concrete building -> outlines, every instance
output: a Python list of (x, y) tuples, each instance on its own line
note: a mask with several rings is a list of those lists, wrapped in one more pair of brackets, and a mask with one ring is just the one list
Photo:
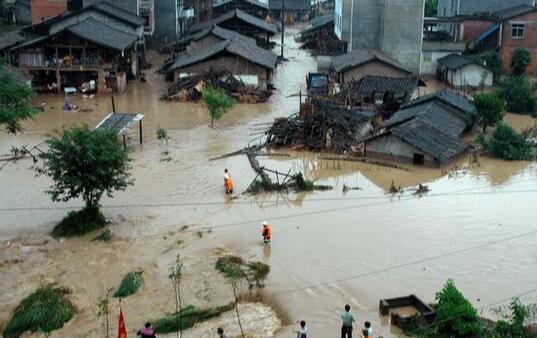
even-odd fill
[(535, 6), (536, 2), (535, 0), (438, 0), (438, 17), (451, 17), (461, 15), (473, 15), (479, 13), (491, 13), (519, 5), (530, 5)]
[(336, 0), (335, 4), (334, 19), (335, 34), (343, 41), (347, 42), (348, 52), (358, 48), (364, 48), (377, 49), (395, 59), (413, 72), (419, 75), (420, 69), (423, 29), (424, 0)]
[(452, 54), (456, 54), (461, 55), (464, 51), (466, 47), (464, 42), (442, 41), (423, 41), (422, 51), (421, 74), (424, 75), (436, 75), (438, 67), (438, 60), (448, 55)]
[(457, 54), (450, 54), (438, 60), (438, 76), (445, 82), (454, 88), (462, 89), (485, 88), (492, 87), (494, 75), (492, 71), (484, 66), (474, 61)]

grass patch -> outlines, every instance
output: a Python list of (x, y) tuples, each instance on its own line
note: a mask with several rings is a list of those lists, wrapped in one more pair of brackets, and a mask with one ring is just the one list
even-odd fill
[(240, 257), (231, 255), (227, 255), (219, 258), (217, 261), (215, 266), (217, 270), (224, 274), (225, 278), (235, 278), (237, 279), (244, 278), (248, 281), (250, 288), (254, 288), (254, 283), (259, 288), (263, 287), (262, 281), (265, 279), (270, 271), (270, 266), (264, 263), (256, 261), (257, 262), (246, 262)]
[(103, 228), (106, 224), (106, 218), (100, 211), (98, 208), (85, 208), (79, 211), (72, 211), (59, 223), (52, 230), (51, 234), (54, 238), (65, 237), (80, 236), (97, 229)]
[(135, 272), (130, 272), (125, 275), (118, 289), (114, 294), (113, 297), (120, 298), (126, 297), (135, 293), (143, 284), (142, 271), (133, 271)]
[(58, 287), (52, 283), (46, 286), (38, 289), (33, 293), (21, 301), (19, 305), (15, 310), (3, 333), (4, 338), (15, 338), (19, 337), (26, 331), (47, 333), (60, 328), (74, 316), (75, 309), (71, 302), (64, 297), (68, 292), (67, 288)]
[(112, 232), (110, 229), (106, 229), (99, 235), (92, 239), (92, 241), (109, 241), (112, 237)]
[(191, 327), (195, 324), (201, 322), (217, 317), (223, 313), (234, 309), (234, 304), (230, 302), (230, 304), (218, 307), (214, 307), (202, 309), (196, 307), (192, 305), (189, 305), (183, 309), (178, 313), (173, 313), (154, 321), (153, 322), (156, 333), (169, 333), (187, 329)]

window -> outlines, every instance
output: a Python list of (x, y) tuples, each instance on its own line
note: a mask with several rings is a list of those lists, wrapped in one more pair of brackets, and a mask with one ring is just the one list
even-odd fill
[(423, 62), (429, 64), (433, 63), (432, 62), (432, 54), (434, 53), (430, 52), (423, 52)]
[(512, 38), (517, 39), (522, 39), (524, 34), (524, 24), (512, 24)]

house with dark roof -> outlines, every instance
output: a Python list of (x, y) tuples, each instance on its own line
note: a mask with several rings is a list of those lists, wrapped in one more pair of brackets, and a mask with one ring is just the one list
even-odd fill
[(237, 9), (242, 11), (248, 14), (264, 20), (266, 19), (270, 12), (269, 7), (267, 3), (256, 0), (224, 0), (222, 1), (218, 1), (213, 4), (213, 18), (216, 18), (229, 12)]
[(441, 166), (463, 155), (469, 147), (462, 138), (463, 133), (471, 127), (471, 122), (463, 115), (463, 111), (475, 111), (474, 105), (464, 98), (452, 92), (444, 91), (412, 101), (386, 121), (382, 130), (364, 141), (364, 152), (365, 156), (412, 163), (418, 165)]
[(481, 64), (473, 60), (457, 54), (450, 54), (438, 60), (438, 66), (437, 75), (446, 83), (455, 88), (479, 88), (481, 89), (491, 87), (493, 83), (494, 74), (492, 70)]
[(21, 29), (22, 40), (11, 46), (7, 53), (12, 63), (33, 77), (33, 87), (38, 91), (56, 91), (61, 94), (65, 88), (79, 88), (85, 83), (94, 83), (97, 91), (102, 92), (108, 91), (123, 92), (126, 88), (127, 81), (138, 78), (144, 43), (144, 19), (129, 12), (108, 3), (101, 3), (73, 11), (69, 11), (30, 26)]
[(220, 27), (216, 25), (213, 25), (186, 38), (188, 42), (185, 49), (187, 52), (191, 53), (202, 50), (224, 41), (233, 39), (237, 39), (246, 44), (256, 46), (256, 40), (250, 37), (242, 35), (234, 31), (228, 30)]
[(331, 61), (331, 69), (340, 84), (347, 83), (351, 81), (357, 81), (367, 75), (371, 75), (389, 77), (406, 77), (413, 73), (396, 60), (381, 52), (379, 50), (363, 48), (358, 48), (349, 53), (344, 54), (333, 57)]
[(368, 103), (390, 103), (394, 102), (400, 104), (411, 100), (417, 98), (418, 92), (418, 78), (414, 77), (391, 77), (366, 75), (354, 84), (354, 89), (355, 94), (362, 98), (362, 101)]
[(236, 9), (211, 20), (194, 25), (190, 29), (190, 34), (194, 34), (210, 27), (217, 25), (228, 30), (231, 30), (246, 36), (256, 39), (258, 46), (267, 47), (271, 46), (270, 39), (273, 36), (278, 33), (278, 28), (274, 23), (258, 18), (240, 10)]
[(277, 19), (281, 19), (282, 13), (282, 9), (283, 7), (284, 18), (284, 22), (290, 24), (296, 21), (304, 21), (308, 20), (310, 9), (311, 11), (311, 4), (310, 0), (285, 0), (284, 6), (282, 0), (269, 0), (269, 6), (273, 17)]
[(245, 39), (238, 37), (233, 37), (230, 39), (215, 43), (202, 49), (197, 49), (179, 54), (175, 61), (168, 69), (168, 73), (173, 73), (173, 78), (178, 78), (186, 74), (194, 74), (201, 73), (210, 69), (226, 70), (230, 72), (245, 83), (265, 89), (272, 73), (276, 67), (277, 59), (277, 55), (271, 51), (261, 48)]

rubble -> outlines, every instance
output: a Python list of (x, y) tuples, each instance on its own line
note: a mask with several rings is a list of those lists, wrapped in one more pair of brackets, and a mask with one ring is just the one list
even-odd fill
[(371, 119), (375, 114), (372, 112), (349, 110), (335, 106), (331, 103), (316, 99), (305, 105), (300, 115), (293, 115), (287, 118), (277, 118), (271, 128), (266, 132), (267, 136), (267, 144), (276, 147), (291, 147), (297, 149), (304, 149), (316, 151), (327, 150), (332, 150), (339, 153), (343, 153), (356, 150), (353, 148), (358, 145), (360, 139), (372, 129)]
[(240, 103), (259, 103), (266, 102), (272, 93), (269, 89), (265, 90), (245, 84), (244, 82), (238, 79), (230, 72), (226, 70), (217, 70), (212, 68), (202, 73), (179, 78), (175, 83), (170, 86), (166, 94), (160, 97), (163, 100), (186, 102), (184, 101), (197, 101), (202, 98), (202, 93), (205, 86), (210, 85), (223, 91), (228, 95), (234, 98)]

